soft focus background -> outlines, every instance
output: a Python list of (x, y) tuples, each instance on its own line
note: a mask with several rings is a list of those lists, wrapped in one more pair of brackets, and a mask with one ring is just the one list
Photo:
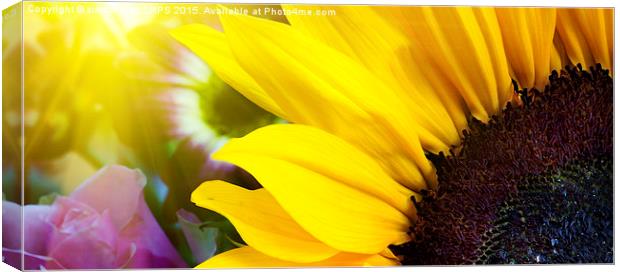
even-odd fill
[[(3, 200), (20, 203), (20, 134), (20, 122), (23, 117), (25, 135), (24, 158), (24, 204), (51, 204), (58, 195), (68, 195), (87, 178), (106, 165), (117, 164), (141, 171), (148, 178), (144, 192), (149, 208), (172, 243), (188, 265), (192, 266), (217, 253), (233, 248), (240, 239), (229, 222), (222, 217), (205, 209), (196, 208), (190, 201), (190, 193), (204, 180), (221, 179), (249, 188), (256, 188), (257, 184), (248, 174), (232, 166), (210, 160), (208, 155), (232, 137), (239, 137), (258, 127), (281, 121), (250, 102), (210, 72), (209, 67), (171, 37), (167, 31), (186, 23), (201, 23), (218, 27), (217, 15), (204, 13), (207, 4), (94, 3), (40, 3), (26, 2), (23, 6), (24, 114), (20, 116), (20, 70), (20, 57), (19, 32), (5, 31), (20, 25), (5, 14), (3, 38), (3, 161)], [(274, 16), (272, 20), (286, 20)]]

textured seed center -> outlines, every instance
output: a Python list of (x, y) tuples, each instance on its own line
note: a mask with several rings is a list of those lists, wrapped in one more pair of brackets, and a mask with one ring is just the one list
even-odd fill
[(434, 197), (417, 204), (420, 220), (411, 228), (412, 241), (404, 245), (391, 247), (395, 253), (403, 257), (403, 264), (434, 264), (439, 265), (485, 263), (546, 263), (613, 262), (613, 193), (613, 82), (608, 72), (599, 66), (584, 71), (577, 67), (568, 67), (559, 73), (553, 72), (544, 92), (522, 90), (518, 92), (525, 103), (521, 108), (507, 104), (506, 109), (487, 124), (472, 120), (458, 152), (452, 152), (448, 157), (442, 154), (429, 156), (437, 168), (439, 187)]

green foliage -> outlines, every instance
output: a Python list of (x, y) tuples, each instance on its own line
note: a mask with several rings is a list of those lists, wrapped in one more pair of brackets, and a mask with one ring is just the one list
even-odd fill
[(231, 224), (226, 221), (214, 222), (200, 222), (198, 218), (193, 214), (184, 210), (179, 210), (177, 213), (180, 227), (184, 235), (190, 249), (194, 264), (195, 265), (201, 263), (217, 254), (237, 247), (239, 244), (229, 237), (227, 233), (234, 232)]

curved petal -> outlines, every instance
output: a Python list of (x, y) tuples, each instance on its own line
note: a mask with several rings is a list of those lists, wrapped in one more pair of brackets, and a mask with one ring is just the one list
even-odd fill
[[(363, 65), (383, 79), (392, 77), (391, 71), (386, 65), (386, 58), (391, 58), (396, 50), (402, 47), (406, 47), (408, 42), (402, 33), (398, 32), (373, 10), (372, 6), (334, 6), (282, 5), (283, 10), (292, 12), (287, 14), (287, 18), (292, 27), (300, 30), (305, 34), (314, 38), (349, 56)], [(293, 12), (296, 9), (320, 11), (328, 9), (335, 12), (336, 16), (308, 16)]]
[(558, 9), (557, 20), (557, 29), (569, 57), (573, 64), (580, 63), (587, 67), (595, 65), (597, 63), (601, 63), (603, 67), (608, 68), (613, 70), (613, 9), (588, 9), (580, 8), (578, 9)]
[(492, 62), (497, 89), (496, 94), (494, 94), (491, 86), (490, 94), (492, 98), (492, 102), (495, 110), (494, 114), (497, 114), (506, 104), (512, 96), (513, 92), (511, 85), (511, 81), (509, 73), (509, 66), (504, 47), (501, 29), (495, 13), (492, 8), (475, 8), (473, 11), (476, 18), (481, 29), (482, 34), (486, 42)]
[[(23, 251), (29, 254), (24, 259), (24, 269), (39, 269), (40, 265), (45, 265), (45, 258), (42, 256), (47, 256), (48, 241), (52, 230), (52, 225), (46, 221), (51, 211), (50, 206), (44, 205), (29, 205), (21, 206), (15, 203), (7, 201), (2, 201), (2, 240), (3, 254), (6, 259), (4, 261), (15, 267), (21, 267), (21, 253), (23, 245)], [(22, 229), (25, 235), (22, 244), (21, 233)], [(22, 214), (24, 224), (22, 228)]]
[(206, 61), (209, 65), (220, 78), (235, 89), (239, 91), (247, 98), (266, 110), (274, 114), (286, 119), (286, 115), (267, 93), (256, 83), (254, 79), (237, 64), (229, 48), (224, 34), (208, 26), (199, 24), (189, 24), (170, 31), (171, 35), (194, 52), (201, 58)]
[(378, 198), (391, 205), (410, 217), (415, 219), (415, 209), (410, 199), (411, 195), (418, 195), (395, 181), (370, 157), (345, 141), (319, 129), (304, 125), (294, 124), (280, 124), (264, 127), (256, 130), (240, 139), (232, 139), (213, 158), (218, 158), (227, 154), (248, 154), (276, 159), (298, 165), (338, 182)]
[(128, 224), (138, 210), (139, 203), (143, 198), (142, 191), (146, 183), (146, 177), (138, 170), (132, 170), (123, 166), (111, 165), (101, 169), (72, 192), (69, 198), (85, 204), (101, 213), (107, 210), (110, 212), (110, 217), (117, 228), (121, 229)]
[(129, 264), (125, 267), (132, 268), (182, 268), (188, 266), (181, 257), (159, 224), (147, 205), (143, 197), (141, 197), (136, 213), (132, 221), (124, 227), (120, 233), (119, 245), (128, 251), (132, 246), (136, 246), (139, 254), (134, 255)]
[(191, 195), (191, 201), (201, 207), (212, 210), (224, 216), (231, 221), (246, 243), (273, 258), (294, 262), (313, 262), (323, 260), (340, 252), (317, 240), (304, 230), (291, 218), (265, 189), (251, 191), (223, 181), (208, 181), (200, 185)]
[[(485, 8), (457, 7), (406, 7), (383, 9), (387, 14), (394, 15), (396, 23), (411, 37), (411, 53), (418, 62), (426, 60), (427, 70), (426, 75), (435, 88), (447, 107), (458, 109), (461, 98), (473, 116), (485, 122), (502, 107), (510, 87), (510, 82), (508, 65), (505, 59), (499, 27), (492, 10)], [(458, 117), (460, 111), (465, 116), (468, 112), (462, 109), (451, 112), (458, 129), (463, 129), (467, 126), (464, 117)]]
[[(427, 187), (420, 180), (420, 175), (429, 180), (435, 180), (435, 174), (432, 166), (425, 157), (417, 138), (440, 149), (446, 148), (446, 144), (439, 139), (423, 125), (418, 124), (418, 119), (411, 115), (411, 110), (417, 110), (419, 115), (429, 114), (415, 107), (409, 107), (396, 95), (394, 91), (366, 69), (343, 54), (317, 41), (306, 36), (287, 25), (248, 16), (222, 16), (221, 20), (231, 48), (238, 62), (279, 105), (287, 114), (290, 121), (316, 126), (348, 140), (385, 163), (389, 172), (401, 182), (407, 182), (414, 188), (419, 189)], [(350, 129), (350, 124), (356, 124), (358, 129), (354, 131)]]
[(548, 76), (551, 69), (551, 54), (553, 47), (553, 39), (555, 31), (556, 17), (556, 10), (552, 8), (496, 8), (497, 17), (501, 27), (507, 57), (515, 77), (521, 87), (528, 88), (536, 87), (541, 91), (548, 82)]
[[(405, 91), (414, 100), (424, 98), (432, 108), (432, 113), (442, 119), (443, 113), (437, 113), (437, 109), (442, 109), (449, 115), (454, 127), (459, 134), (459, 138), (450, 143), (456, 145), (460, 140), (460, 132), (467, 127), (467, 119), (469, 112), (462, 97), (450, 81), (448, 73), (441, 70), (442, 68), (434, 64), (434, 60), (437, 56), (426, 52), (427, 48), (422, 44), (422, 39), (416, 38), (415, 28), (412, 27), (412, 20), (408, 17), (409, 10), (413, 7), (395, 7), (385, 6), (381, 7), (377, 6), (374, 10), (384, 18), (391, 18), (387, 21), (396, 29), (397, 29), (410, 39), (408, 47), (395, 52), (398, 65), (393, 70), (398, 81), (405, 85)], [(432, 152), (438, 152), (426, 146), (423, 146)]]
[(3, 232), (2, 239), (2, 246), (6, 248), (15, 249), (20, 249), (23, 243), (21, 238), (22, 220), (22, 206), (18, 204), (11, 202), (3, 200), (2, 205), (2, 222), (3, 226), (2, 228)]
[(255, 249), (249, 246), (245, 246), (239, 248), (230, 250), (219, 254), (207, 260), (195, 267), (203, 269), (208, 268), (260, 268), (285, 267), (298, 266), (298, 263), (286, 261), (266, 255)]
[[(554, 42), (553, 40), (554, 45), (552, 50), (551, 61), (551, 69), (558, 71), (564, 68), (564, 66), (570, 63), (570, 60), (568, 56), (564, 45), (562, 41), (558, 30), (556, 28), (556, 32), (554, 36)], [(558, 25), (559, 23), (559, 15), (558, 17)]]
[(302, 266), (309, 267), (338, 267), (371, 266), (391, 266), (398, 265), (398, 262), (385, 258), (379, 255), (369, 255), (351, 254), (343, 253), (323, 261), (311, 263), (302, 263), (288, 262), (270, 257), (251, 247), (247, 246), (228, 251), (215, 256), (199, 265), (195, 268), (254, 268), (259, 267), (263, 268), (286, 267), (298, 267)]
[[(293, 28), (301, 30), (305, 34), (314, 38), (345, 54), (362, 65), (395, 90), (398, 96), (404, 99), (409, 99), (408, 104), (429, 113), (425, 115), (415, 115), (417, 119), (430, 131), (447, 144), (457, 144), (460, 139), (458, 131), (454, 126), (451, 118), (437, 97), (427, 84), (408, 78), (421, 76), (420, 72), (406, 69), (408, 65), (417, 66), (421, 63), (409, 62), (410, 58), (399, 55), (407, 51), (410, 45), (406, 35), (387, 22), (386, 17), (377, 12), (376, 7), (366, 6), (306, 6), (284, 5), (283, 10), (291, 10), (300, 9), (321, 11), (327, 9), (335, 11), (336, 16), (309, 16), (297, 15), (293, 12), (286, 17)], [(432, 146), (424, 146), (433, 152), (445, 151)], [(428, 120), (419, 120), (424, 118)]]
[(326, 9), (332, 10), (337, 14), (334, 16), (307, 16), (290, 12), (287, 16), (288, 21), (294, 28), (299, 29), (306, 34), (315, 38), (350, 56), (366, 66), (370, 69), (376, 69), (381, 73), (386, 73), (389, 71), (380, 71), (375, 65), (384, 65), (380, 62), (384, 56), (378, 52), (386, 53), (391, 52), (398, 47), (406, 45), (406, 39), (399, 33), (391, 29), (389, 25), (380, 17), (373, 12), (372, 7), (366, 6), (314, 6), (282, 5), (283, 10), (290, 11), (297, 9), (314, 10), (320, 11)]
[[(306, 158), (290, 155), (278, 154), (278, 148), (272, 155), (268, 150), (279, 144), (291, 148), (295, 146), (275, 133), (270, 143), (263, 140), (259, 142), (266, 144), (266, 148), (253, 148), (258, 142), (252, 143), (257, 138), (264, 138), (250, 134), (247, 138), (250, 144), (246, 144), (246, 138), (237, 139), (230, 142), (213, 155), (214, 159), (223, 160), (239, 166), (252, 174), (277, 201), (288, 214), (307, 231), (319, 240), (332, 247), (343, 251), (367, 254), (379, 253), (391, 244), (398, 244), (410, 239), (406, 233), (410, 224), (409, 218), (400, 211), (376, 196), (367, 192), (372, 186), (370, 181), (357, 180), (361, 185), (352, 187), (353, 180), (346, 180), (342, 172), (330, 173), (324, 171), (329, 168), (328, 164), (332, 162), (328, 156), (339, 157), (343, 146), (327, 146), (337, 151), (330, 153), (309, 152)], [(352, 152), (346, 161), (349, 165), (340, 163), (345, 169), (362, 170), (354, 164), (365, 161)], [(320, 130), (315, 129), (308, 137), (318, 134), (321, 140), (329, 137), (320, 135)], [(259, 134), (269, 132), (274, 126), (258, 130)], [(362, 177), (364, 176), (351, 172), (352, 177)], [(299, 154), (298, 150), (293, 150), (291, 154)], [(338, 141), (331, 141), (327, 144), (336, 143)], [(322, 150), (317, 145), (313, 147)]]

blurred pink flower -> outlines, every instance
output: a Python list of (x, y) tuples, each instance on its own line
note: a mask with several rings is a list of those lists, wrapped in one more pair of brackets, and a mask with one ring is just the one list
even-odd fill
[[(51, 206), (41, 205), (24, 205), (24, 240), (25, 269), (37, 269), (42, 265), (50, 269), (68, 269), (72, 268), (89, 269), (136, 268), (164, 268), (187, 267), (160, 227), (146, 204), (143, 194), (146, 178), (141, 172), (120, 166), (106, 166), (83, 183), (68, 197), (58, 196)], [(19, 267), (19, 252), (20, 246), (19, 229), (20, 207), (14, 203), (3, 201), (3, 254), (9, 264)]]

